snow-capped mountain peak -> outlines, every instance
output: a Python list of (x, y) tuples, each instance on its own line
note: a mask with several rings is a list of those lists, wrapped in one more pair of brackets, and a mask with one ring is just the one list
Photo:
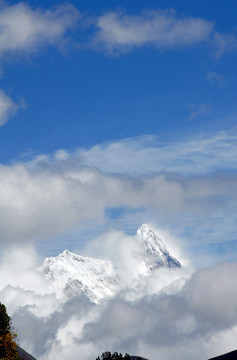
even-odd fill
[[(98, 302), (99, 300), (114, 296), (123, 286), (120, 276), (120, 269), (116, 268), (114, 264), (110, 261), (81, 256), (73, 253), (65, 249), (62, 253), (55, 257), (46, 258), (41, 269), (44, 275), (51, 285), (54, 292), (59, 296), (72, 296), (82, 294), (86, 296), (93, 302)], [(159, 237), (147, 224), (143, 224), (138, 230), (134, 240), (139, 242), (140, 253), (131, 254), (135, 258), (133, 278), (136, 284), (150, 276), (155, 271), (161, 267), (172, 268), (177, 268), (181, 267), (180, 262), (171, 255), (162, 241)], [(139, 264), (136, 268), (135, 263)]]
[(145, 249), (147, 265), (153, 270), (162, 266), (171, 267), (181, 267), (180, 262), (171, 255), (167, 249), (161, 238), (152, 230), (150, 226), (146, 224), (142, 224), (138, 230), (136, 235), (139, 241), (143, 243), (144, 251)]
[(81, 256), (73, 253), (65, 249), (62, 253), (55, 257), (50, 257), (45, 259), (42, 268), (42, 270), (46, 278), (50, 281), (51, 285), (58, 296), (65, 294), (65, 295), (70, 296), (77, 295), (81, 293), (87, 296), (93, 301), (97, 301), (104, 297), (112, 296), (117, 289), (118, 283), (117, 275), (112, 262), (104, 260)]

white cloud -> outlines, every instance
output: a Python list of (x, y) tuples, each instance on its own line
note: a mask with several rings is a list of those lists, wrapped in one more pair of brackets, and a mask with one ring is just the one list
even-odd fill
[(204, 359), (208, 359), (225, 353), (236, 349), (237, 326), (236, 326), (227, 330), (220, 331), (208, 336), (199, 337), (192, 339), (188, 338), (186, 341), (181, 341), (173, 346), (169, 345), (170, 344), (159, 347), (153, 346), (142, 341), (138, 341), (138, 353), (146, 354), (147, 359), (156, 359), (157, 353), (159, 353), (160, 360), (168, 360), (174, 358), (178, 360), (189, 359), (197, 360)]
[(181, 176), (157, 174), (151, 177), (129, 178), (125, 176), (107, 175), (94, 170), (88, 170), (75, 166), (75, 162), (66, 164), (60, 161), (54, 163), (42, 162), (30, 170), (24, 164), (18, 164), (11, 166), (0, 166), (0, 233), (2, 242), (10, 241), (14, 242), (23, 241), (41, 240), (60, 233), (68, 228), (87, 220), (95, 222), (106, 221), (105, 209), (109, 207), (121, 207), (133, 209), (150, 209), (158, 215), (170, 217), (175, 216), (180, 218), (185, 215), (214, 214), (232, 211), (236, 206), (235, 177), (228, 177), (224, 178), (216, 176), (182, 178)]
[(230, 264), (224, 263), (209, 269), (204, 269), (200, 270), (194, 274), (186, 289), (191, 307), (196, 314), (201, 320), (203, 324), (210, 322), (216, 329), (236, 325), (237, 319), (237, 281), (236, 277), (237, 269), (237, 263)]
[[(36, 263), (40, 261), (34, 249), (30, 246), (27, 247), (24, 247), (23, 251), (20, 247), (11, 248), (7, 248), (1, 255), (1, 263), (0, 261), (1, 272), (0, 287), (1, 289), (8, 285), (24, 287), (22, 288), (26, 289), (41, 291), (39, 290), (40, 277), (36, 274), (32, 274)], [(17, 271), (23, 275), (19, 279), (16, 275)], [(34, 288), (34, 282), (38, 283), (38, 286)], [(43, 287), (43, 284), (40, 286)]]
[[(0, 4), (0, 59), (11, 56), (15, 60), (17, 55), (27, 55), (40, 49), (46, 45), (54, 45), (62, 48), (66, 46), (67, 40), (66, 35), (68, 30), (74, 26), (78, 18), (79, 13), (75, 7), (69, 4), (60, 5), (48, 10), (43, 10), (39, 8), (32, 8), (29, 4), (21, 2), (10, 6), (7, 2), (1, 1)], [(0, 89), (0, 126), (6, 124), (12, 115), (14, 115), (20, 107), (24, 107), (23, 102), (17, 104)]]
[(162, 11), (150, 11), (144, 12), (139, 15), (129, 15), (119, 12), (108, 12), (97, 18), (96, 23), (98, 30), (94, 39), (94, 45), (100, 47), (105, 48), (109, 53), (128, 51), (134, 48), (146, 45), (152, 45), (162, 50), (173, 48), (183, 47), (206, 41), (213, 30), (213, 23), (199, 18), (185, 17), (178, 17), (174, 10)]
[[(58, 344), (42, 357), (55, 359), (60, 347), (64, 358), (70, 355), (73, 360), (82, 349), (84, 359), (89, 359), (96, 356), (106, 350), (126, 352), (142, 355), (151, 360), (156, 360), (158, 353), (161, 360), (167, 360), (175, 354), (175, 358), (180, 359), (191, 357), (195, 360), (208, 358), (231, 350), (235, 347), (236, 325), (236, 313), (232, 318), (219, 322), (220, 314), (212, 311), (213, 316), (205, 316), (209, 313), (201, 314), (204, 304), (208, 304), (217, 310), (222, 311), (226, 303), (221, 301), (227, 299), (232, 311), (236, 306), (236, 295), (234, 290), (236, 281), (232, 274), (235, 270), (236, 264), (225, 265), (225, 275), (219, 278), (215, 275), (223, 270), (223, 265), (195, 274), (188, 282), (185, 290), (173, 295), (163, 295), (143, 296), (139, 301), (131, 302), (124, 299), (121, 295), (96, 308), (97, 316), (85, 322), (81, 332), (79, 318), (74, 317), (73, 321), (66, 326), (61, 326), (57, 336)], [(195, 310), (192, 303), (192, 287), (199, 296), (199, 301), (195, 303)], [(216, 296), (216, 288), (220, 288), (217, 293), (222, 296), (219, 300)], [(203, 289), (203, 283), (208, 284)], [(66, 336), (68, 341), (63, 343)], [(200, 282), (195, 281), (197, 276)], [(204, 278), (208, 273), (208, 279)], [(227, 291), (226, 296), (222, 295)], [(224, 284), (227, 279), (227, 285)]]
[[(184, 251), (181, 247), (181, 245), (176, 238), (175, 240), (175, 244), (169, 233), (156, 228), (156, 232), (165, 243), (172, 256), (176, 257), (181, 262), (183, 269), (161, 269), (148, 279), (146, 278), (142, 280), (138, 275), (144, 274), (144, 265), (141, 261), (142, 255), (144, 252), (143, 244), (138, 240), (135, 234), (128, 236), (124, 231), (117, 231), (110, 229), (109, 231), (102, 233), (99, 237), (87, 242), (83, 251), (85, 255), (97, 258), (107, 259), (113, 262), (121, 280), (121, 288), (125, 288), (128, 297), (138, 298), (144, 295), (144, 292), (151, 294), (156, 293), (180, 278), (188, 278), (192, 270), (189, 261), (185, 258)], [(131, 287), (131, 291), (126, 290), (127, 287)], [(169, 290), (172, 291), (171, 287)]]
[[(115, 11), (107, 12), (103, 15), (95, 17), (94, 23), (96, 27), (96, 30), (91, 44), (92, 48), (98, 48), (106, 51), (112, 54), (116, 54), (129, 51), (135, 48), (146, 45), (155, 47), (162, 51), (164, 50), (190, 46), (197, 44), (204, 43), (210, 46), (215, 56), (220, 56), (225, 53), (235, 50), (237, 42), (234, 34), (221, 34), (214, 31), (214, 23), (200, 18), (178, 16), (175, 11), (171, 10), (155, 10), (145, 11), (139, 14), (133, 15), (129, 15), (124, 12)], [(64, 47), (67, 42), (67, 32), (74, 27), (79, 17), (79, 12), (73, 5), (69, 4), (58, 5), (51, 9), (35, 8), (26, 3), (22, 2), (12, 5), (1, 1), (0, 8), (0, 58), (9, 55), (17, 55), (28, 54), (37, 51), (45, 45), (50, 45)], [(92, 22), (88, 21), (89, 27)]]
[[(156, 360), (158, 353), (161, 360), (168, 360), (174, 353), (176, 358), (180, 360), (187, 357), (191, 354), (193, 359), (208, 358), (232, 350), (236, 346), (237, 322), (237, 289), (236, 278), (237, 264), (220, 264), (211, 268), (201, 269), (194, 273), (186, 282), (184, 287), (171, 291), (164, 290), (159, 292), (166, 285), (165, 281), (171, 282), (173, 275), (168, 270), (155, 273), (153, 281), (143, 287), (143, 291), (139, 293), (139, 288), (135, 301), (129, 300), (124, 291), (111, 300), (99, 304), (95, 306), (82, 296), (58, 300), (48, 289), (47, 285), (37, 272), (39, 260), (33, 248), (24, 247), (20, 249), (7, 249), (0, 263), (1, 282), (0, 287), (1, 301), (5, 303), (18, 333), (20, 344), (40, 360), (49, 359), (64, 359), (69, 357), (73, 360), (78, 358), (78, 353), (86, 360), (95, 358), (105, 350), (118, 351), (145, 356), (151, 360)], [(100, 240), (101, 246), (111, 253), (118, 249), (117, 255), (120, 259), (120, 264), (130, 247), (126, 242), (132, 239), (121, 232), (118, 241), (123, 237), (121, 243), (110, 242), (108, 237), (103, 244), (103, 236)], [(4, 287), (8, 277), (10, 286)], [(178, 278), (184, 276), (181, 271)]]
[(110, 11), (96, 18), (95, 23), (97, 30), (95, 33), (91, 46), (93, 48), (105, 51), (110, 54), (115, 55), (130, 51), (143, 46), (151, 46), (156, 48), (161, 51), (193, 46), (194, 45), (205, 44), (211, 51), (214, 56), (219, 57), (226, 53), (236, 50), (237, 46), (237, 40), (235, 34), (226, 34), (215, 31), (215, 23), (201, 18), (196, 18), (189, 16), (179, 16), (174, 9), (168, 10), (156, 10), (144, 11), (139, 14), (131, 15), (121, 11)]
[(0, 11), (0, 56), (30, 53), (38, 50), (38, 48), (46, 44), (60, 46), (65, 38), (67, 30), (73, 27), (78, 17), (78, 11), (72, 5), (68, 4), (57, 6), (50, 10), (43, 10), (39, 8), (34, 8), (27, 4), (22, 2), (14, 5), (8, 5), (7, 3), (1, 2)]
[[(152, 360), (157, 358), (158, 353), (161, 359), (167, 359), (171, 350), (177, 349), (176, 356), (179, 360), (191, 347), (193, 351), (199, 341), (200, 351), (194, 359), (205, 358), (205, 351), (209, 358), (216, 350), (208, 346), (209, 340), (219, 338), (220, 342), (219, 349), (223, 352), (230, 350), (226, 341), (226, 336), (220, 339), (220, 333), (230, 333), (236, 326), (237, 321), (236, 314), (236, 277), (236, 264), (221, 265), (195, 273), (192, 278), (188, 281), (184, 291), (174, 295), (155, 295), (151, 297), (144, 296), (140, 301), (133, 303), (117, 298), (111, 301), (101, 315), (99, 319), (85, 326), (84, 338), (94, 343), (108, 341), (115, 349), (115, 344), (124, 351), (137, 349), (137, 342), (143, 342), (146, 350), (154, 348), (156, 352), (149, 356), (144, 353), (144, 348), (140, 347), (139, 354), (146, 356)], [(198, 296), (198, 300), (193, 303), (193, 289)], [(224, 271), (220, 277), (216, 276)], [(232, 310), (234, 315), (230, 316)]]
[[(62, 151), (51, 156), (40, 156), (27, 163), (0, 166), (0, 238), (2, 243), (42, 240), (51, 239), (75, 227), (80, 229), (86, 222), (91, 231), (99, 226), (105, 229), (111, 224), (115, 225), (108, 209), (121, 208), (121, 214), (116, 221), (117, 225), (122, 221), (130, 224), (130, 231), (134, 232), (141, 222), (148, 221), (164, 228), (173, 227), (180, 237), (190, 236), (194, 242), (204, 243), (208, 232), (208, 243), (232, 241), (236, 230), (236, 177), (235, 173), (236, 163), (236, 136), (234, 131), (229, 133), (219, 133), (210, 137), (201, 137), (165, 145), (156, 142), (154, 138), (127, 139), (116, 143), (100, 145), (87, 150), (80, 149), (73, 153)], [(136, 212), (132, 219), (132, 211)], [(78, 235), (74, 233), (74, 240)], [(233, 173), (229, 172), (232, 167)]]
[(21, 105), (14, 103), (14, 102), (10, 97), (6, 95), (4, 91), (0, 89), (0, 126), (2, 126), (8, 122), (10, 117), (15, 114)]

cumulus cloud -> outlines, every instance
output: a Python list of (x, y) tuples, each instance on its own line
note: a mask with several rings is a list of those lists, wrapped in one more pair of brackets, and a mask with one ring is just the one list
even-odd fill
[(106, 233), (104, 233), (97, 238), (90, 242), (86, 244), (85, 252), (91, 256), (96, 257), (107, 259), (111, 260), (115, 265), (123, 283), (130, 284), (134, 277), (135, 273), (139, 273), (139, 260), (135, 255), (140, 253), (142, 249), (140, 244), (136, 240), (134, 236), (127, 236), (124, 232), (120, 231), (109, 231)]
[[(47, 44), (64, 48), (67, 42), (67, 33), (75, 24), (78, 18), (79, 13), (75, 7), (69, 4), (59, 5), (51, 9), (45, 10), (38, 8), (32, 8), (29, 4), (21, 2), (17, 4), (11, 5), (7, 2), (1, 1), (0, 6), (0, 59), (6, 58), (20, 56), (28, 55), (37, 51)], [(0, 126), (6, 124), (12, 115), (16, 113), (19, 108), (24, 107), (23, 101), (16, 103), (0, 89)]]
[(111, 54), (120, 54), (144, 46), (152, 46), (161, 51), (186, 47), (201, 44), (206, 44), (212, 51), (215, 56), (219, 57), (225, 53), (235, 50), (237, 41), (234, 34), (222, 34), (214, 31), (214, 23), (200, 18), (179, 16), (172, 8), (171, 10), (157, 10), (145, 11), (139, 14), (134, 15), (126, 14), (126, 12), (116, 11), (107, 12), (96, 19), (95, 23), (97, 30), (94, 36), (92, 47), (103, 50)]
[(28, 245), (19, 247), (6, 247), (0, 259), (0, 270), (1, 274), (0, 285), (0, 294), (1, 302), (6, 304), (8, 313), (13, 317), (13, 325), (16, 331), (19, 332), (19, 343), (29, 351), (39, 354), (43, 354), (51, 346), (53, 341), (57, 341), (56, 337), (58, 329), (66, 327), (67, 322), (70, 322), (72, 317), (81, 318), (86, 315), (86, 319), (92, 319), (92, 315), (88, 314), (88, 309), (93, 305), (83, 296), (71, 298), (70, 300), (57, 297), (40, 271), (39, 267), (42, 263), (42, 258), (39, 257), (33, 247)]
[[(149, 147), (144, 139), (131, 139), (86, 150), (80, 149), (73, 153), (63, 150), (52, 155), (44, 155), (27, 162), (0, 166), (0, 239), (6, 250), (0, 262), (0, 298), (9, 308), (9, 312), (19, 335), (20, 344), (39, 359), (78, 358), (78, 354), (89, 360), (106, 350), (127, 352), (142, 355), (152, 360), (157, 359), (157, 353), (164, 360), (175, 354), (180, 360), (194, 353), (194, 359), (207, 358), (232, 349), (237, 332), (236, 287), (236, 263), (217, 265), (213, 268), (197, 270), (188, 281), (185, 271), (175, 272), (170, 269), (158, 271), (147, 281), (137, 283), (133, 290), (126, 289), (133, 278), (133, 269), (138, 265), (131, 254), (140, 250), (139, 245), (126, 233), (110, 230), (94, 240), (84, 251), (89, 255), (111, 258), (119, 268), (124, 284), (123, 290), (112, 299), (95, 306), (84, 296), (58, 299), (37, 270), (41, 261), (30, 244), (36, 240), (50, 240), (57, 234), (88, 221), (92, 229), (98, 221), (108, 228), (110, 222), (105, 209), (120, 207), (124, 209), (124, 218), (131, 208), (153, 213), (153, 221), (158, 224), (164, 215), (170, 227), (191, 228), (195, 236), (189, 236), (190, 246), (197, 258), (196, 243), (206, 245), (212, 242), (226, 242), (228, 238), (235, 239), (236, 229), (236, 173), (224, 173), (221, 161), (216, 154), (226, 148), (233, 151), (222, 155), (235, 168), (234, 160), (236, 135), (234, 131), (230, 133), (223, 132), (211, 137), (189, 140), (185, 145), (178, 142), (159, 148), (153, 140)], [(127, 158), (146, 160), (150, 166), (138, 171), (139, 162), (130, 174), (122, 162), (127, 150)], [(203, 152), (208, 154), (202, 175), (198, 174), (200, 170), (199, 160)], [(182, 175), (182, 171), (187, 168), (188, 161), (195, 167), (192, 172)], [(10, 242), (19, 244), (19, 248), (13, 250), (6, 247)], [(214, 170), (208, 158), (212, 153), (216, 164)], [(111, 169), (103, 167), (103, 161), (107, 156)], [(114, 169), (109, 156), (110, 149), (115, 159)], [(152, 156), (159, 160), (155, 164)], [(90, 160), (86, 169), (86, 158)]]
[[(131, 303), (121, 298), (116, 298), (110, 302), (96, 321), (88, 323), (84, 329), (84, 338), (91, 341), (95, 344), (100, 341), (108, 341), (114, 348), (118, 347), (131, 352), (137, 351), (139, 341), (146, 345), (145, 348), (155, 348), (157, 353), (152, 356), (142, 352), (142, 346), (139, 353), (151, 359), (156, 359), (158, 353), (161, 359), (169, 357), (165, 352), (169, 353), (168, 347), (173, 349), (181, 344), (184, 348), (178, 351), (177, 358), (183, 358), (185, 345), (194, 348), (198, 341), (202, 344), (201, 352), (209, 351), (208, 357), (217, 350), (208, 348), (208, 342), (211, 337), (216, 338), (219, 334), (219, 332), (230, 331), (236, 327), (236, 316), (229, 316), (233, 310), (236, 315), (236, 301), (235, 282), (236, 264), (221, 265), (195, 273), (187, 283), (186, 287), (181, 292), (171, 295), (154, 295), (150, 297), (145, 296), (138, 301)], [(228, 349), (225, 343), (226, 339), (222, 343), (222, 353)], [(224, 269), (224, 274), (219, 278), (215, 275), (222, 273)], [(194, 301), (193, 294), (193, 290), (198, 298)], [(200, 358), (200, 351), (196, 358)]]
[[(191, 46), (198, 44), (206, 44), (211, 48), (214, 55), (219, 57), (225, 53), (235, 50), (237, 41), (234, 34), (222, 34), (214, 31), (214, 23), (200, 18), (196, 18), (189, 16), (180, 16), (172, 9), (168, 10), (155, 10), (145, 11), (139, 14), (131, 15), (121, 11), (110, 11), (100, 16), (94, 17), (94, 21), (87, 21), (87, 28), (94, 24), (96, 28), (90, 47), (104, 50), (111, 54), (117, 54), (130, 51), (141, 46), (151, 46), (155, 47), (161, 51)], [(45, 45), (51, 45), (63, 47), (67, 41), (67, 32), (74, 27), (79, 17), (79, 12), (73, 5), (69, 4), (58, 5), (51, 9), (36, 8), (22, 2), (12, 5), (1, 1), (0, 8), (0, 56), (21, 54), (28, 54), (36, 51)]]
[(69, 4), (60, 5), (48, 10), (44, 10), (39, 8), (34, 8), (25, 3), (21, 3), (10, 5), (7, 3), (1, 2), (0, 11), (0, 56), (20, 54), (33, 52), (44, 45), (60, 45), (65, 38), (67, 30), (74, 26), (78, 17), (78, 12), (75, 7)]
[(19, 307), (27, 309), (32, 316), (47, 317), (53, 311), (59, 307), (60, 302), (52, 292), (48, 284), (38, 269), (41, 264), (42, 259), (37, 254), (34, 248), (30, 246), (19, 247), (6, 247), (4, 251), (2, 252), (0, 262), (1, 275), (0, 284), (0, 292), (1, 302), (6, 303), (9, 311), (11, 313), (18, 311)]
[[(13, 314), (13, 321), (19, 333), (19, 341), (21, 346), (29, 351), (36, 356), (41, 359), (47, 358), (49, 352), (53, 352), (55, 354), (50, 358), (54, 359), (59, 358), (59, 353), (62, 360), (64, 357), (63, 353), (69, 349), (74, 348), (74, 346), (80, 336), (81, 329), (87, 321), (93, 320), (94, 312), (93, 306), (87, 299), (82, 296), (78, 297), (77, 296), (59, 305), (58, 307), (58, 300), (55, 298), (55, 307), (50, 311), (46, 317), (34, 315), (27, 307), (19, 307)], [(41, 304), (40, 309), (49, 308), (46, 295), (41, 298)], [(72, 358), (78, 358), (77, 350), (72, 352)], [(38, 331), (34, 331), (37, 327)], [(58, 355), (56, 357), (56, 351)]]
[(202, 19), (189, 17), (178, 17), (174, 10), (162, 11), (148, 11), (138, 15), (130, 15), (120, 12), (108, 12), (97, 18), (96, 23), (98, 30), (94, 39), (94, 44), (107, 50), (112, 53), (118, 51), (128, 51), (134, 48), (146, 45), (151, 45), (163, 50), (173, 48), (183, 47), (206, 41), (213, 29), (213, 23)]
[(237, 281), (236, 277), (237, 267), (237, 263), (229, 264), (227, 262), (210, 269), (202, 269), (194, 274), (186, 289), (192, 309), (201, 320), (203, 325), (210, 322), (215, 329), (229, 327), (237, 324)]
[[(105, 350), (118, 351), (142, 355), (152, 360), (156, 360), (158, 353), (161, 360), (168, 360), (173, 353), (180, 360), (191, 354), (193, 359), (208, 358), (231, 350), (236, 346), (237, 322), (237, 288), (236, 279), (237, 263), (225, 263), (217, 265), (211, 268), (199, 269), (183, 281), (184, 271), (178, 271), (174, 277), (171, 269), (160, 269), (155, 272), (152, 279), (146, 278), (141, 291), (136, 287), (132, 296), (129, 288), (125, 288), (111, 299), (103, 301), (96, 305), (91, 303), (87, 298), (81, 295), (70, 298), (57, 298), (37, 270), (40, 260), (32, 247), (24, 247), (16, 249), (6, 249), (0, 263), (1, 280), (0, 287), (0, 297), (7, 307), (19, 336), (20, 345), (41, 360), (48, 359), (63, 359), (69, 357), (73, 360), (78, 358), (78, 353), (86, 360), (93, 358)], [(114, 254), (115, 261), (126, 271), (126, 253), (136, 251), (137, 247), (131, 241), (131, 237), (123, 233), (117, 233), (117, 238), (110, 241), (108, 234), (92, 243), (92, 248), (98, 255), (98, 251), (93, 246), (97, 242), (110, 254)]]
[[(183, 267), (182, 269), (161, 269), (153, 274), (154, 276), (149, 275), (149, 278), (140, 279), (142, 274), (147, 271), (144, 264), (141, 260), (144, 256), (144, 243), (134, 234), (129, 236), (123, 231), (110, 230), (103, 233), (98, 237), (87, 242), (82, 253), (97, 258), (107, 259), (113, 262), (120, 279), (120, 285), (125, 291), (128, 297), (135, 298), (143, 296), (144, 292), (151, 294), (159, 291), (179, 279), (188, 277), (190, 273), (191, 269), (190, 263), (185, 256), (185, 252), (181, 248), (181, 244), (177, 245), (178, 240), (175, 238), (175, 245), (168, 232), (164, 233), (159, 229), (155, 231), (165, 243), (172, 256), (176, 257), (181, 263)], [(172, 291), (172, 288), (168, 288), (167, 291)], [(177, 282), (177, 288), (179, 285)]]
[[(61, 359), (66, 358), (77, 359), (79, 353), (85, 359), (96, 358), (97, 355), (106, 350), (126, 352), (142, 355), (152, 360), (156, 360), (158, 353), (161, 360), (168, 360), (174, 352), (177, 359), (182, 359), (191, 354), (193, 359), (208, 358), (234, 349), (236, 345), (237, 323), (236, 300), (236, 263), (221, 265), (196, 271), (182, 288), (171, 294), (160, 291), (149, 295), (145, 290), (142, 296), (135, 300), (125, 298), (123, 292), (108, 301), (93, 306), (86, 298), (76, 296), (69, 300), (65, 299), (59, 308), (50, 308), (45, 300), (41, 305), (50, 309), (47, 317), (35, 315), (26, 307), (19, 307), (11, 312), (15, 325), (20, 335), (22, 345), (40, 359)], [(36, 328), (40, 330), (36, 332), (32, 330)]]
[[(35, 251), (31, 246), (27, 246), (22, 249), (19, 247), (8, 247), (7, 250), (3, 251), (1, 255), (1, 259), (0, 263), (1, 271), (0, 288), (3, 288), (8, 285), (15, 286), (19, 286), (25, 289), (35, 290), (40, 291), (39, 286), (41, 278), (39, 274), (34, 273), (35, 264), (40, 263), (40, 260), (37, 255)], [(19, 279), (16, 275), (19, 271), (22, 275)], [(34, 283), (39, 284), (34, 289)], [(44, 283), (43, 282), (41, 286), (42, 288)]]

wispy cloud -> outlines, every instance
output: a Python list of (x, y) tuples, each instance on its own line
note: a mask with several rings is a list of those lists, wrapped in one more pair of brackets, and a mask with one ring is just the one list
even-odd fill
[(19, 103), (20, 104), (15, 103), (10, 97), (6, 95), (4, 91), (0, 89), (0, 126), (2, 126), (8, 122), (11, 116), (15, 114), (20, 107), (23, 107), (23, 104)]
[(199, 117), (204, 115), (210, 113), (211, 109), (210, 105), (208, 104), (199, 104), (201, 105), (190, 104), (189, 107), (191, 111), (191, 114), (189, 116), (189, 120), (196, 119), (194, 118), (199, 118)]
[(216, 83), (219, 85), (223, 85), (223, 84), (225, 80), (224, 74), (223, 76), (222, 74), (211, 71), (210, 70), (207, 74), (207, 79), (211, 84)]
[(237, 40), (235, 35), (233, 34), (224, 34), (214, 33), (214, 35), (211, 44), (213, 50), (213, 54), (217, 57), (221, 57), (223, 54), (231, 52), (237, 49)]
[[(222, 131), (208, 135), (204, 134), (194, 135), (187, 137), (163, 141), (163, 139), (155, 136), (146, 136), (135, 138), (130, 138), (94, 146), (89, 149), (80, 149), (73, 153), (63, 152), (64, 157), (77, 160), (80, 164), (89, 168), (96, 168), (101, 171), (107, 173), (116, 173), (136, 176), (141, 175), (150, 175), (159, 172), (170, 172), (184, 174), (203, 174), (228, 169), (236, 169), (237, 143), (237, 134), (235, 129), (228, 131)], [(61, 154), (61, 152), (55, 154), (56, 157)]]

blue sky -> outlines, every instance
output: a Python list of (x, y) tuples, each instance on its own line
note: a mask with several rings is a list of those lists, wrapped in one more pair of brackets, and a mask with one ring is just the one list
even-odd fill
[[(143, 11), (166, 11), (171, 8), (175, 9), (175, 21), (198, 18), (213, 26), (210, 37), (216, 33), (226, 36), (235, 33), (234, 2), (230, 1), (226, 4), (222, 1), (217, 1), (214, 9), (211, 1), (200, 2), (198, 7), (186, 1), (178, 2), (136, 2), (136, 6), (123, 1), (112, 8), (110, 3), (105, 1), (100, 7), (92, 1), (88, 9), (83, 3), (81, 8), (74, 4), (80, 12), (81, 16), (70, 31), (66, 31), (62, 38), (70, 37), (70, 41), (62, 50), (58, 49), (59, 43), (49, 47), (46, 40), (42, 46), (36, 42), (30, 51), (24, 48), (11, 54), (6, 49), (2, 62), (1, 88), (16, 102), (24, 101), (26, 107), (19, 110), (7, 125), (1, 128), (1, 162), (7, 162), (29, 151), (48, 153), (61, 148), (68, 149), (82, 146), (87, 147), (99, 143), (148, 134), (156, 134), (165, 139), (171, 135), (179, 137), (198, 132), (210, 132), (235, 127), (235, 90), (236, 85), (235, 68), (236, 61), (235, 42), (231, 45), (229, 50), (220, 55), (216, 54), (215, 46), (207, 36), (201, 41), (192, 40), (190, 45), (172, 43), (170, 47), (156, 45), (145, 41), (141, 45), (133, 47), (132, 42), (124, 52), (123, 45), (115, 44), (113, 53), (109, 53), (105, 43), (98, 46), (91, 44), (98, 31), (95, 25), (87, 26), (89, 20), (96, 22), (95, 17), (105, 16), (109, 12), (121, 12), (121, 18), (127, 16), (132, 23), (133, 16), (138, 16), (144, 23), (146, 16)], [(41, 7), (47, 9), (53, 7), (55, 2), (40, 2)]]
[[(0, 1), (0, 300), (6, 304), (20, 335), (20, 343), (39, 360), (54, 359), (78, 359), (78, 352), (84, 360), (92, 359), (107, 348), (141, 355), (151, 360), (162, 359), (207, 359), (236, 348), (237, 324), (237, 263), (237, 166), (236, 85), (237, 41), (236, 0), (214, 0), (79, 1), (60, 2), (44, 1)], [(96, 307), (80, 296), (59, 299), (39, 272), (39, 267), (46, 256), (56, 256), (65, 249), (84, 255), (114, 260), (121, 273), (131, 270), (131, 258), (138, 259), (133, 247), (136, 231), (142, 223), (148, 223), (164, 241), (170, 251), (182, 264), (182, 278), (175, 284), (167, 269), (157, 271), (142, 285), (134, 290), (134, 302), (126, 296), (127, 287), (116, 297)], [(159, 294), (157, 288), (161, 284), (165, 286)]]
[[(16, 1), (2, 3), (0, 11), (0, 47), (1, 69), (0, 118), (0, 156), (2, 176), (2, 189), (1, 208), (4, 214), (2, 227), (3, 243), (22, 241), (37, 241), (43, 253), (55, 253), (67, 246), (80, 251), (86, 241), (111, 227), (119, 228), (132, 234), (143, 221), (167, 229), (185, 240), (184, 247), (192, 251), (208, 254), (206, 263), (234, 259), (236, 223), (235, 213), (236, 205), (235, 185), (236, 181), (236, 64), (237, 48), (235, 11), (237, 6), (234, 1), (204, 1), (187, 1), (152, 1), (120, 2), (58, 3), (51, 1), (20, 3)], [(15, 216), (20, 219), (14, 234), (5, 227)], [(85, 219), (81, 213), (85, 203), (90, 204)], [(53, 217), (42, 216), (50, 210)], [(93, 206), (93, 199), (100, 202), (99, 206)], [(54, 188), (54, 181), (59, 185), (60, 189)], [(93, 175), (93, 187), (90, 181)]]

